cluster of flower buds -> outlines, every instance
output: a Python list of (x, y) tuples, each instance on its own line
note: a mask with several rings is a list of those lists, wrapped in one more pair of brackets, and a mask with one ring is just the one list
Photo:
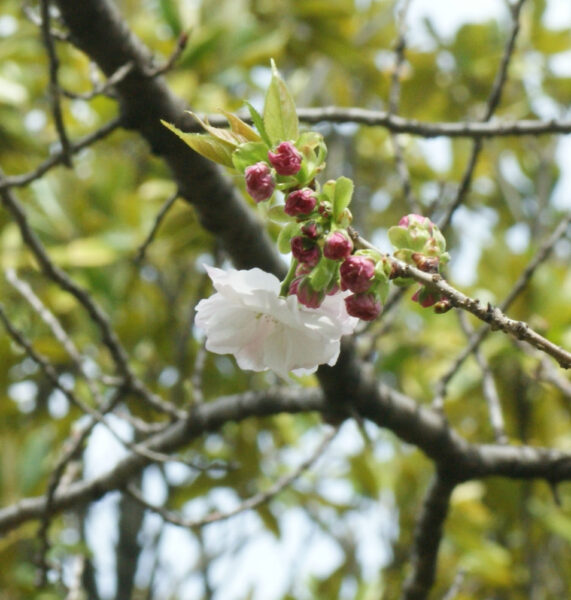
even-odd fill
[[(391, 227), (388, 233), (390, 241), (396, 249), (394, 254), (396, 258), (416, 267), (420, 270), (429, 273), (438, 273), (441, 265), (445, 265), (450, 258), (446, 250), (446, 241), (439, 229), (429, 218), (416, 214), (409, 214), (400, 220), (398, 226)], [(435, 312), (442, 313), (452, 308), (447, 298), (441, 296), (438, 291), (422, 284), (412, 297), (413, 301), (417, 302), (424, 308), (434, 306)], [(414, 282), (409, 279), (393, 278), (393, 282), (398, 285), (409, 285)]]
[[(389, 259), (376, 251), (356, 249), (349, 231), (352, 216), (349, 207), (353, 191), (353, 182), (345, 176), (319, 185), (316, 178), (325, 166), (326, 148), (322, 135), (312, 131), (300, 133), (296, 108), (287, 88), (272, 61), (272, 78), (266, 97), (262, 116), (248, 104), (254, 128), (236, 116), (223, 111), (229, 122), (230, 130), (216, 128), (200, 121), (207, 133), (184, 133), (168, 123), (163, 123), (198, 153), (242, 174), (247, 192), (256, 203), (268, 202), (268, 217), (282, 225), (277, 246), (284, 253), (292, 252), (292, 264), (281, 288), (281, 295), (295, 294), (302, 305), (311, 308), (319, 308), (327, 296), (343, 291), (348, 314), (369, 321), (378, 317), (387, 298), (390, 278), (398, 285), (410, 285), (413, 280), (394, 277)], [(409, 214), (389, 230), (389, 238), (396, 249), (394, 257), (428, 273), (436, 273), (448, 260), (445, 241), (437, 226), (421, 215)], [(433, 306), (438, 313), (448, 309), (447, 300), (432, 288), (422, 286), (412, 297), (424, 307)], [(278, 204), (276, 190), (284, 195), (285, 204)]]

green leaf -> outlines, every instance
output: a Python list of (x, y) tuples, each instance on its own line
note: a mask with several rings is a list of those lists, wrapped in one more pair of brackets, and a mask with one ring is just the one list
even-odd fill
[(219, 164), (233, 168), (232, 155), (232, 149), (230, 145), (215, 138), (207, 134), (187, 133), (181, 131), (173, 125), (161, 120), (162, 124), (174, 133), (191, 148), (199, 154)]
[(246, 105), (250, 113), (252, 120), (260, 135), (262, 139), (266, 144), (269, 149), (272, 145), (265, 128), (262, 116), (255, 109), (249, 102), (245, 102)]
[(299, 224), (295, 222), (289, 223), (280, 231), (277, 242), (278, 248), (281, 253), (286, 254), (291, 251), (290, 240), (295, 236), (299, 234), (300, 230)]
[(274, 62), (272, 60), (272, 79), (266, 95), (263, 116), (264, 126), (273, 147), (280, 142), (290, 140), (295, 141), (299, 137), (298, 124), (298, 119), (295, 104), (284, 81), (282, 79), (278, 72)]
[(318, 291), (323, 290), (328, 287), (329, 284), (336, 273), (338, 266), (338, 262), (323, 257), (318, 264), (313, 270), (310, 275), (310, 281), (313, 288)]
[(284, 205), (277, 205), (270, 208), (267, 213), (268, 218), (272, 221), (278, 223), (287, 223), (291, 222), (291, 217), (284, 212)]
[(333, 214), (334, 220), (338, 220), (343, 212), (350, 204), (354, 187), (353, 181), (345, 177), (339, 177), (336, 182), (333, 203)]
[(226, 117), (229, 122), (231, 130), (236, 136), (241, 138), (245, 141), (252, 141), (256, 142), (261, 140), (260, 135), (236, 115), (222, 109), (219, 111)]
[(207, 122), (203, 121), (195, 114), (190, 111), (186, 111), (192, 115), (209, 134), (214, 138), (228, 145), (233, 149), (237, 148), (241, 144), (249, 140), (245, 137), (235, 134), (234, 132), (227, 129), (213, 127)]
[(242, 145), (236, 149), (232, 155), (232, 162), (235, 169), (243, 173), (247, 167), (261, 161), (267, 161), (267, 146), (262, 142), (249, 142)]
[(388, 236), (389, 240), (393, 246), (398, 249), (407, 247), (409, 239), (408, 231), (402, 227), (398, 226), (394, 226), (389, 228), (388, 232)]

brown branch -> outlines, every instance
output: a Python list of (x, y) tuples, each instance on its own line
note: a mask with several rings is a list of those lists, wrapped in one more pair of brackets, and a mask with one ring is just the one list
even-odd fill
[[(482, 306), (479, 300), (467, 296), (452, 286), (438, 273), (434, 274), (427, 273), (409, 265), (389, 255), (383, 255), (392, 264), (392, 274), (395, 278), (400, 277), (407, 279), (413, 279), (439, 292), (443, 296), (449, 299), (454, 307), (467, 311), (486, 323), (493, 329), (500, 330), (528, 343), (551, 356), (565, 369), (571, 368), (571, 353), (553, 343), (536, 332), (525, 322), (513, 320), (505, 315), (500, 308), (494, 307), (488, 303), (486, 307)], [(350, 230), (356, 246), (375, 250), (380, 253), (377, 248), (362, 238), (355, 231)]]
[[(527, 136), (534, 137), (557, 134), (564, 135), (571, 133), (571, 119), (531, 120), (503, 120), (498, 119), (485, 122), (472, 121), (460, 122), (424, 122), (392, 114), (388, 111), (371, 110), (355, 107), (350, 108), (330, 106), (315, 108), (300, 108), (296, 111), (301, 121), (308, 124), (315, 124), (324, 122), (335, 123), (355, 123), (370, 126), (380, 126), (394, 133), (405, 133), (424, 138), (433, 138), (438, 137), (484, 139), (499, 137), (516, 137)], [(219, 114), (198, 114), (202, 119), (217, 127), (229, 126), (227, 120)], [(183, 131), (200, 132), (203, 128), (197, 123), (189, 123)], [(240, 118), (251, 124), (251, 119), (247, 113), (239, 113)]]
[(443, 528), (450, 504), (450, 498), (454, 488), (454, 483), (436, 474), (430, 485), (416, 525), (412, 553), (412, 573), (405, 583), (402, 600), (426, 600), (435, 579), (436, 573), (438, 551), (443, 533)]
[[(571, 222), (571, 211), (559, 224), (549, 237), (543, 242), (531, 261), (527, 265), (520, 275), (509, 293), (499, 306), (502, 311), (506, 311), (520, 293), (524, 290), (537, 269), (549, 256), (558, 240), (565, 235)], [(468, 356), (477, 349), (491, 329), (489, 325), (484, 325), (473, 334), (464, 348), (447, 371), (441, 378), (437, 385), (433, 406), (437, 408), (442, 408), (448, 384)]]
[(147, 237), (138, 249), (134, 262), (138, 265), (142, 263), (145, 258), (146, 251), (153, 241), (162, 222), (180, 195), (178, 190), (166, 200), (156, 216), (152, 227)]
[[(419, 405), (408, 397), (377, 382), (363, 372), (351, 396), (352, 404), (361, 416), (393, 432), (406, 442), (417, 446), (438, 465), (439, 470), (448, 480), (458, 482), (476, 478), (499, 475), (520, 479), (540, 478), (553, 483), (571, 480), (571, 453), (552, 449), (505, 445), (477, 445), (469, 443), (452, 430), (439, 412)], [(197, 406), (187, 420), (175, 422), (166, 429), (138, 444), (150, 452), (169, 453), (208, 432), (216, 431), (229, 422), (239, 422), (250, 417), (263, 417), (284, 413), (319, 412), (327, 416), (332, 410), (330, 399), (319, 389), (279, 389), (260, 392), (251, 392), (225, 397)], [(57, 491), (53, 499), (52, 512), (59, 512), (91, 502), (113, 490), (122, 489), (128, 480), (152, 461), (141, 453), (132, 452), (104, 474), (89, 480), (73, 483), (64, 491)], [(41, 518), (45, 509), (45, 497), (26, 499), (0, 510), (0, 533), (6, 532), (28, 521)], [(358, 371), (362, 365), (358, 362), (355, 367)], [(354, 382), (354, 376), (351, 371), (348, 375)]]
[(215, 512), (203, 518), (194, 520), (186, 519), (179, 514), (159, 506), (153, 505), (146, 500), (140, 491), (131, 485), (126, 488), (127, 493), (147, 509), (157, 514), (166, 522), (189, 529), (199, 528), (212, 523), (226, 520), (243, 512), (254, 509), (270, 501), (285, 489), (291, 485), (306, 471), (311, 467), (324, 452), (340, 429), (336, 427), (328, 433), (310, 456), (299, 464), (291, 473), (282, 477), (266, 490), (261, 491), (242, 502), (234, 509), (223, 513)]
[(49, 8), (50, 0), (40, 0), (41, 22), (41, 29), (43, 41), (46, 48), (49, 62), (50, 94), (50, 98), (52, 106), (52, 111), (62, 150), (62, 163), (68, 167), (72, 167), (72, 155), (70, 143), (66, 131), (61, 108), (60, 95), (60, 89), (58, 79), (59, 62), (51, 34), (50, 27), (50, 13)]
[(130, 62), (135, 65), (132, 71), (115, 85), (121, 112), (122, 126), (135, 130), (146, 139), (154, 153), (161, 156), (171, 170), (182, 198), (193, 204), (203, 226), (218, 237), (238, 268), (260, 267), (265, 271), (283, 275), (284, 265), (266, 231), (230, 182), (224, 178), (216, 165), (195, 153), (161, 124), (162, 119), (182, 129), (190, 127), (193, 119), (186, 111), (186, 104), (170, 92), (162, 76), (149, 77), (155, 68), (151, 52), (129, 29), (114, 3), (109, 0), (54, 0), (69, 31), (74, 44), (84, 52), (108, 78), (121, 66)]
[[(23, 187), (40, 178), (52, 168), (64, 162), (65, 156), (61, 150), (52, 155), (32, 171), (25, 174), (0, 177), (0, 192), (12, 188)], [(121, 124), (120, 118), (116, 118), (111, 120), (99, 129), (76, 142), (71, 144), (70, 151), (74, 154), (100, 140), (104, 138), (118, 128)]]

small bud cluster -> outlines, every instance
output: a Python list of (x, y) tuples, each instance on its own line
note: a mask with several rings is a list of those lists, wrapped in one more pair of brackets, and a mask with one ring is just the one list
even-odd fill
[[(438, 227), (427, 218), (417, 214), (409, 214), (400, 220), (398, 226), (390, 228), (388, 234), (391, 242), (396, 249), (393, 256), (427, 273), (438, 273), (440, 266), (448, 263), (449, 257), (447, 252), (445, 239)], [(411, 298), (425, 308), (434, 306), (435, 312), (443, 313), (451, 308), (449, 301), (436, 290), (425, 285), (421, 285)], [(398, 285), (408, 285), (413, 282), (408, 279), (397, 278), (392, 281)]]

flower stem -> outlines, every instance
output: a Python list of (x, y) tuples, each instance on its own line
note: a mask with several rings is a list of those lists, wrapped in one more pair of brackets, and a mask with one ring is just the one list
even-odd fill
[(293, 258), (292, 259), (288, 272), (286, 276), (281, 285), (280, 292), (280, 296), (286, 297), (288, 294), (290, 285), (293, 280), (295, 276), (296, 269), (298, 265), (298, 260)]

